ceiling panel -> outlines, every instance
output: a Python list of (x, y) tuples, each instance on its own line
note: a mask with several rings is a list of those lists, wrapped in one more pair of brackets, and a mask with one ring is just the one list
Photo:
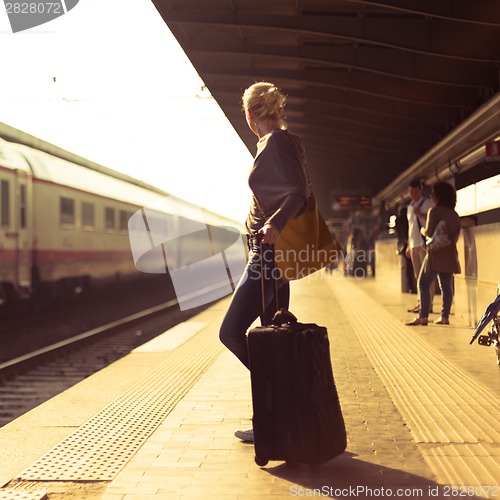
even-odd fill
[(244, 89), (256, 81), (272, 81), (289, 95), (286, 112), (289, 128), (301, 136), (308, 152), (309, 165), (322, 208), (328, 213), (332, 197), (344, 194), (376, 195), (392, 180), (411, 166), (446, 135), (499, 91), (500, 42), (500, 0), (445, 0), (379, 0), (152, 0), (194, 65), (206, 85), (251, 152), (255, 152), (256, 137), (248, 130), (241, 108), (241, 95)]

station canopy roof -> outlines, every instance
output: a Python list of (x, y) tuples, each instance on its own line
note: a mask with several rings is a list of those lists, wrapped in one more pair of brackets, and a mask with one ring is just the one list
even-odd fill
[(306, 148), (311, 176), (323, 209), (328, 209), (333, 196), (352, 195), (374, 196), (499, 91), (500, 65), (500, 0), (164, 0), (152, 0), (159, 12), (228, 118), (251, 152), (255, 152), (256, 138), (248, 128), (241, 107), (242, 91), (256, 81), (271, 81), (288, 95), (285, 113), (289, 129), (301, 137)]

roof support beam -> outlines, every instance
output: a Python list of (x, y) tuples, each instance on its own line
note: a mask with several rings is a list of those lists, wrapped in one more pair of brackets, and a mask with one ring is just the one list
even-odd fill
[[(218, 57), (229, 56), (241, 56), (241, 54), (248, 54), (254, 57), (271, 57), (319, 66), (325, 69), (330, 68), (352, 70), (390, 79), (401, 80), (402, 85), (406, 82), (424, 85), (454, 88), (467, 88), (471, 89), (484, 88), (484, 78), (477, 77), (475, 84), (463, 74), (463, 65), (456, 65), (449, 61), (450, 68), (443, 68), (438, 77), (436, 73), (425, 75), (421, 65), (415, 62), (415, 58), (408, 54), (390, 50), (371, 47), (335, 47), (324, 44), (318, 45), (291, 46), (267, 45), (252, 43), (247, 40), (245, 43), (232, 43), (216, 42), (212, 40), (202, 40), (185, 47), (189, 52), (203, 57), (213, 55)], [(484, 75), (484, 70), (480, 70), (475, 64), (474, 71)]]
[[(348, 41), (358, 44), (376, 45), (413, 53), (422, 54), (435, 58), (455, 59), (483, 63), (498, 63), (498, 56), (495, 46), (489, 47), (479, 43), (471, 44), (467, 40), (495, 40), (497, 33), (496, 27), (482, 26), (480, 30), (471, 25), (457, 26), (449, 22), (436, 19), (430, 20), (425, 18), (403, 19), (396, 26), (393, 18), (387, 19), (376, 17), (348, 17), (340, 18), (323, 12), (319, 15), (304, 14), (300, 16), (267, 15), (209, 9), (163, 9), (162, 14), (170, 25), (181, 24), (197, 24), (217, 26), (221, 28), (234, 27), (268, 29), (319, 36), (339, 41)], [(456, 40), (456, 44), (449, 44), (450, 39)]]
[(208, 65), (200, 64), (200, 68), (204, 75), (217, 79), (237, 76), (241, 80), (249, 81), (260, 78), (259, 73), (264, 75), (267, 79), (272, 78), (277, 81), (286, 81), (305, 86), (317, 86), (340, 90), (350, 93), (368, 96), (372, 99), (382, 99), (391, 107), (396, 103), (410, 105), (418, 107), (427, 106), (439, 109), (449, 108), (462, 109), (467, 99), (455, 100), (449, 97), (449, 93), (445, 93), (440, 101), (437, 96), (432, 100), (425, 100), (417, 95), (408, 96), (402, 91), (388, 93), (386, 87), (376, 88), (371, 87), (369, 82), (348, 80), (349, 75), (325, 74), (325, 72), (314, 70), (291, 70), (277, 69), (270, 67), (255, 67), (251, 73), (247, 67), (241, 68), (212, 64)]
[(497, 0), (482, 0), (480, 8), (469, 0), (453, 0), (446, 2), (437, 2), (434, 0), (406, 0), (403, 5), (400, 0), (344, 0), (344, 1), (365, 6), (371, 6), (386, 8), (392, 11), (421, 15), (458, 23), (463, 23), (484, 26), (500, 26), (500, 13)]
[[(308, 88), (306, 89), (295, 89), (286, 97), (290, 108), (301, 109), (306, 113), (310, 110), (326, 113), (345, 113), (350, 112), (363, 115), (372, 121), (380, 120), (389, 121), (403, 127), (418, 127), (423, 126), (432, 128), (437, 127), (441, 131), (443, 126), (449, 126), (456, 116), (450, 112), (453, 110), (441, 110), (441, 114), (437, 117), (431, 113), (426, 113), (423, 107), (414, 110), (413, 114), (408, 113), (408, 110), (399, 108), (391, 109), (382, 106), (370, 108), (359, 103), (347, 101), (344, 94), (340, 92), (333, 92), (328, 89), (318, 88)], [(235, 84), (217, 84), (217, 102), (225, 109), (231, 108), (238, 100), (238, 96), (235, 97)]]

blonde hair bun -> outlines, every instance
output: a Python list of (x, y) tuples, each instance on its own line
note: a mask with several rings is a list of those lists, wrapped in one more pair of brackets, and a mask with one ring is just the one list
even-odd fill
[(286, 96), (274, 84), (267, 82), (258, 82), (245, 89), (242, 100), (244, 110), (250, 109), (258, 119), (267, 120), (278, 120), (282, 121), (280, 117), (282, 109), (286, 106)]

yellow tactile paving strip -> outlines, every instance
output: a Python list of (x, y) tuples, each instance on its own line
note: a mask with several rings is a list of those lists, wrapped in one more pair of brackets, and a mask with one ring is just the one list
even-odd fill
[(93, 417), (17, 476), (15, 480), (30, 481), (99, 481), (112, 480), (171, 411), (213, 362), (223, 349), (215, 332), (216, 325), (210, 325), (185, 344), (175, 350), (175, 355), (167, 356), (165, 362)]
[(480, 385), (464, 372), (451, 363), (428, 343), (412, 335), (411, 328), (405, 325), (349, 280), (343, 280), (341, 286), (332, 280), (331, 289), (348, 317), (368, 356), (419, 446), (426, 460), (441, 483), (450, 485), (481, 486), (498, 485), (500, 457), (500, 404), (496, 396)]
[(3, 490), (0, 490), (0, 500), (44, 500), (48, 499), (46, 490), (29, 491), (18, 489), (7, 489)]
[(214, 494), (219, 498), (235, 498), (242, 481), (258, 473), (259, 469), (253, 462), (253, 446), (240, 444), (233, 436), (234, 429), (250, 425), (251, 409), (249, 378), (248, 373), (230, 353), (224, 352), (148, 440), (133, 459), (114, 481), (102, 500), (124, 498), (128, 499), (160, 498), (175, 500), (188, 495), (192, 498), (209, 498)]

